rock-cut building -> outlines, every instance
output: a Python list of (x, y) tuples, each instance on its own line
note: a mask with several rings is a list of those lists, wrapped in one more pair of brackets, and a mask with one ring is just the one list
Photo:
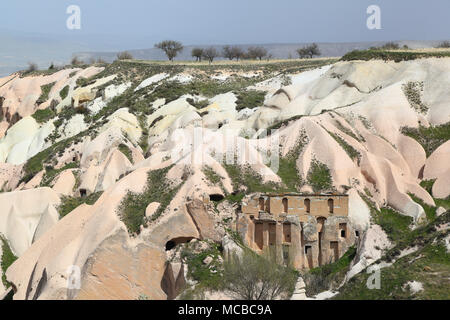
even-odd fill
[(311, 269), (338, 260), (359, 237), (359, 232), (353, 229), (348, 219), (348, 194), (302, 194), (286, 193), (284, 194), (255, 194), (247, 196), (243, 199), (237, 222), (237, 229), (247, 246), (260, 253), (269, 249), (275, 250), (277, 256), (285, 263), (290, 263), (297, 269)]

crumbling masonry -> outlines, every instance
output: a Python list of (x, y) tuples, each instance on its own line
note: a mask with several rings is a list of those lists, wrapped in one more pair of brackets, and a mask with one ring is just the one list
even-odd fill
[(273, 249), (279, 258), (285, 263), (290, 263), (297, 269), (309, 269), (336, 261), (353, 245), (359, 236), (359, 232), (353, 229), (348, 220), (348, 195), (340, 194), (316, 194), (312, 195), (300, 194), (256, 194), (244, 198), (241, 207), (241, 212), (237, 221), (237, 229), (247, 246), (260, 253), (268, 249)]

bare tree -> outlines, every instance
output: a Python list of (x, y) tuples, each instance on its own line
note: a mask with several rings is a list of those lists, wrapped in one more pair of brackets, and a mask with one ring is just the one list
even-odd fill
[(133, 58), (132, 54), (127, 51), (124, 51), (117, 54), (118, 61), (119, 60), (129, 60), (133, 59)]
[(450, 41), (444, 41), (440, 43), (436, 48), (450, 48)]
[(237, 61), (240, 59), (244, 58), (245, 57), (245, 53), (243, 49), (239, 47), (235, 46), (231, 48), (233, 49), (232, 50), (233, 54)]
[(230, 59), (228, 60), (232, 60), (234, 57), (232, 53), (231, 47), (229, 45), (225, 45), (227, 46), (224, 46), (222, 50), (223, 50), (223, 53), (222, 53), (224, 57)]
[(85, 63), (76, 56), (74, 56), (71, 61), (71, 65), (75, 66), (79, 65), (83, 65), (81, 64)]
[(177, 56), (179, 52), (181, 52), (184, 48), (181, 42), (176, 41), (172, 40), (166, 40), (159, 43), (155, 44), (155, 47), (164, 51), (169, 60), (169, 61), (173, 61), (173, 59)]
[(311, 44), (302, 48), (297, 49), (297, 52), (300, 58), (312, 58), (313, 56), (317, 56), (321, 54), (317, 44), (315, 43)]
[(257, 59), (262, 60), (262, 58), (266, 57), (268, 53), (266, 49), (263, 47), (249, 47), (248, 50), (248, 55), (250, 59)]
[(198, 62), (201, 62), (202, 57), (203, 57), (204, 50), (203, 48), (199, 48), (195, 47), (197, 48), (193, 48), (191, 52), (191, 56), (196, 58), (197, 63)]
[(204, 50), (203, 51), (203, 57), (208, 60), (210, 64), (212, 63), (215, 58), (219, 56), (219, 54), (215, 47), (210, 47)]
[(297, 279), (297, 275), (292, 268), (287, 267), (277, 264), (275, 254), (267, 254), (260, 256), (248, 249), (243, 251), (242, 256), (232, 255), (224, 262), (224, 272), (223, 272), (225, 288), (231, 292), (237, 299), (252, 300), (272, 300), (283, 295), (286, 296), (292, 293)]
[(229, 47), (231, 46), (227, 45), (223, 47), (223, 56), (228, 59), (231, 60), (235, 59), (238, 60), (244, 57), (245, 53), (240, 47), (235, 46)]
[(38, 67), (36, 63), (32, 62), (28, 62), (28, 67), (26, 71), (28, 73), (33, 72), (39, 69), (38, 68)]
[(107, 64), (107, 63), (103, 58), (99, 57), (96, 62), (98, 64)]
[(385, 43), (382, 47), (381, 45), (380, 49), (392, 50), (399, 49), (399, 44), (398, 44), (394, 42), (389, 42)]

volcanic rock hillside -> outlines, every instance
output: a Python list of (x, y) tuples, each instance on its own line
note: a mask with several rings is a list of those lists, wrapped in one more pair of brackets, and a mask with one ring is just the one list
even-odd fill
[[(174, 299), (188, 285), (194, 287), (200, 283), (188, 258), (179, 251), (190, 249), (199, 256), (213, 256), (206, 268), (212, 277), (218, 272), (223, 255), (240, 247), (235, 225), (239, 201), (247, 194), (276, 191), (319, 192), (336, 192), (349, 194), (349, 218), (353, 226), (363, 233), (352, 258), (346, 267), (341, 297), (350, 297), (348, 286), (357, 281), (361, 271), (387, 254), (393, 259), (400, 254), (391, 250), (406, 250), (413, 238), (432, 227), (433, 237), (416, 245), (415, 253), (433, 246), (441, 250), (440, 279), (448, 283), (450, 277), (449, 262), (448, 210), (450, 206), (450, 90), (450, 58), (427, 58), (408, 61), (340, 61), (323, 59), (239, 64), (168, 64), (137, 61), (117, 61), (112, 64), (69, 68), (51, 73), (14, 74), (0, 80), (0, 221), (2, 281), (0, 285), (0, 296), (12, 287), (15, 299)], [(67, 286), (74, 272), (81, 276), (78, 286)], [(429, 285), (424, 282), (426, 294), (437, 286), (435, 278)], [(272, 160), (279, 154), (278, 167)]]

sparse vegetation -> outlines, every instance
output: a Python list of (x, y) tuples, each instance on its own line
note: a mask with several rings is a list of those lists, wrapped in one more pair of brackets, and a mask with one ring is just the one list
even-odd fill
[(264, 183), (262, 178), (260, 174), (254, 171), (249, 165), (245, 165), (227, 164), (224, 163), (223, 165), (232, 181), (233, 187), (235, 191), (245, 188), (247, 193), (260, 192), (270, 192), (281, 191), (281, 186), (276, 183), (270, 182)]
[(173, 61), (173, 60), (178, 54), (178, 53), (182, 51), (184, 47), (183, 46), (181, 42), (170, 40), (166, 40), (156, 44), (155, 43), (155, 47), (164, 51), (169, 61)]
[(133, 59), (133, 58), (132, 54), (127, 51), (122, 51), (124, 52), (121, 52), (117, 54), (117, 58), (120, 60), (129, 60)]
[(252, 109), (263, 105), (266, 93), (262, 91), (252, 90), (242, 90), (238, 92), (236, 92), (237, 97), (236, 106), (236, 110), (241, 110), (245, 108), (247, 108)]
[(281, 128), (282, 127), (286, 126), (290, 123), (297, 120), (302, 118), (303, 116), (301, 115), (297, 115), (299, 116), (294, 116), (288, 119), (281, 121), (277, 122), (273, 124), (267, 128), (267, 134), (269, 135), (271, 134), (272, 130), (276, 130)]
[[(141, 225), (146, 226), (149, 221), (156, 220), (165, 210), (176, 193), (182, 185), (182, 183), (174, 186), (165, 176), (172, 166), (148, 172), (147, 185), (142, 193), (138, 193), (128, 192), (122, 201), (119, 210), (120, 217), (127, 227), (128, 231), (132, 234), (139, 234)], [(145, 215), (145, 211), (147, 207), (152, 202), (159, 202), (160, 205), (155, 213), (151, 217), (147, 218)]]
[(204, 58), (209, 61), (210, 65), (212, 63), (215, 58), (219, 56), (219, 54), (217, 50), (213, 47), (209, 47), (209, 48), (204, 49), (202, 54), (203, 58)]
[(123, 153), (128, 159), (132, 164), (133, 162), (132, 152), (128, 146), (122, 143), (118, 146), (119, 151)]
[(23, 176), (20, 182), (27, 182), (31, 180), (37, 173), (44, 169), (44, 166), (52, 166), (56, 164), (57, 157), (62, 155), (65, 149), (74, 144), (80, 143), (82, 138), (90, 133), (93, 133), (93, 131), (88, 129), (88, 130), (82, 132), (73, 137), (62, 140), (54, 144), (48, 148), (40, 152), (28, 160), (25, 164), (23, 168)]
[(220, 184), (221, 182), (222, 181), (220, 176), (209, 166), (205, 166), (203, 169), (203, 172), (209, 181), (214, 185)]
[(31, 116), (39, 123), (44, 123), (55, 117), (56, 114), (55, 113), (51, 108), (47, 108), (45, 109), (39, 109)]
[(344, 150), (347, 154), (353, 161), (357, 161), (358, 165), (359, 165), (361, 158), (361, 154), (354, 148), (350, 145), (342, 138), (338, 135), (327, 130), (328, 134), (333, 137)]
[(261, 256), (247, 249), (244, 249), (242, 256), (233, 255), (224, 262), (224, 270), (223, 274), (224, 280), (224, 288), (230, 292), (236, 299), (251, 300), (273, 300), (277, 298), (286, 298), (292, 295), (298, 275), (296, 271), (290, 267), (286, 267), (277, 263), (277, 259), (273, 253), (269, 252)]
[(28, 74), (34, 72), (38, 70), (38, 67), (36, 63), (32, 62), (28, 62), (28, 67), (25, 72), (26, 73)]
[(10, 247), (7, 239), (2, 235), (0, 235), (0, 239), (2, 248), (1, 264), (2, 280), (3, 284), (6, 288), (10, 288), (10, 284), (7, 280), (5, 274), (7, 270), (18, 258), (15, 256)]
[(425, 151), (428, 158), (440, 145), (446, 142), (450, 139), (450, 122), (444, 124), (440, 125), (431, 125), (427, 127), (420, 125), (416, 128), (405, 127), (401, 128), (401, 132), (406, 135), (414, 139), (421, 144)]
[(400, 48), (399, 44), (394, 42), (388, 42), (386, 43), (380, 47), (379, 48), (379, 49), (390, 50), (395, 50)]
[(244, 57), (245, 53), (243, 49), (237, 46), (231, 46), (227, 45), (223, 47), (222, 52), (223, 57), (227, 58), (230, 60), (236, 59), (238, 61)]
[(424, 87), (424, 83), (422, 82), (408, 82), (402, 86), (403, 91), (406, 97), (410, 104), (416, 111), (417, 112), (424, 114), (426, 114), (429, 108), (429, 107), (424, 104), (421, 98), (423, 91)]
[(279, 157), (279, 166), (277, 174), (280, 177), (287, 188), (287, 190), (294, 192), (298, 192), (303, 182), (299, 175), (296, 162), (300, 155), (303, 149), (303, 147), (307, 142), (307, 138), (306, 134), (302, 132), (294, 148), (284, 157)]
[[(366, 285), (368, 278), (371, 274), (363, 270), (342, 287), (333, 299), (392, 299), (396, 300), (403, 299), (419, 299), (423, 300), (434, 299), (449, 300), (450, 296), (448, 289), (450, 276), (450, 257), (443, 240), (449, 233), (449, 229), (440, 231), (435, 227), (450, 222), (450, 211), (447, 212), (433, 221), (414, 230), (405, 230), (402, 239), (396, 242), (396, 246), (385, 253), (381, 260), (393, 263), (380, 271), (381, 278), (380, 289), (370, 290)], [(423, 290), (415, 293), (411, 291), (406, 284), (413, 280), (423, 283)], [(399, 259), (399, 254), (405, 249), (414, 247), (418, 250)]]
[(251, 59), (259, 59), (260, 61), (265, 57), (268, 55), (268, 50), (263, 47), (249, 47), (248, 50), (248, 57)]
[(317, 56), (321, 55), (321, 53), (317, 44), (315, 43), (311, 44), (302, 48), (297, 49), (297, 54), (298, 54), (300, 58), (313, 58), (313, 56)]
[(78, 58), (80, 57), (74, 56), (71, 60), (71, 65), (74, 66), (79, 66), (84, 64), (84, 62), (83, 61)]
[(341, 59), (342, 61), (365, 60), (365, 61), (372, 60), (382, 60), (387, 61), (392, 60), (396, 62), (406, 61), (418, 59), (422, 58), (439, 57), (450, 57), (450, 52), (443, 51), (429, 52), (425, 52), (403, 51), (399, 50), (393, 51), (378, 49), (369, 49), (367, 50), (355, 50), (344, 55)]
[(305, 282), (306, 295), (311, 297), (321, 292), (335, 288), (341, 284), (345, 276), (349, 269), (350, 265), (356, 254), (356, 248), (353, 246), (351, 246), (340, 259), (335, 262), (318, 267), (312, 269), (307, 272), (303, 272), (302, 276)]
[[(193, 249), (194, 244), (188, 243), (183, 246), (181, 253), (181, 257), (188, 267), (188, 278), (198, 282), (200, 288), (196, 288), (197, 290), (206, 289), (206, 288), (214, 290), (220, 289), (222, 286), (223, 277), (221, 249), (220, 245), (211, 241), (207, 241), (208, 245), (206, 249), (199, 252)], [(203, 263), (206, 257), (212, 257), (211, 263), (207, 264)]]
[(450, 41), (446, 41), (448, 40), (444, 41), (443, 41), (436, 46), (436, 48), (450, 48)]
[(203, 52), (205, 50), (202, 48), (193, 48), (191, 52), (191, 56), (195, 58), (197, 62), (201, 62), (203, 56)]
[(330, 171), (328, 167), (324, 164), (317, 160), (313, 160), (309, 171), (307, 177), (308, 184), (312, 187), (314, 192), (318, 192), (329, 191), (333, 189), (332, 179)]
[(95, 203), (102, 194), (104, 192), (95, 192), (97, 193), (93, 193), (86, 197), (75, 197), (63, 196), (61, 199), (61, 203), (57, 210), (61, 218), (65, 216), (69, 213), (71, 212), (82, 204), (86, 204), (91, 205), (95, 204)]
[(206, 107), (211, 104), (210, 103), (209, 100), (205, 99), (201, 100), (196, 100), (191, 98), (187, 98), (186, 101), (191, 105), (198, 109), (202, 109)]
[(43, 103), (48, 100), (50, 91), (52, 89), (56, 82), (54, 82), (44, 85), (41, 86), (41, 94), (39, 98), (37, 99), (36, 104), (39, 105)]
[(69, 92), (69, 87), (70, 89), (69, 85), (67, 85), (62, 89), (61, 90), (59, 94), (62, 100), (63, 100), (67, 97)]
[(62, 172), (69, 169), (74, 169), (79, 167), (79, 163), (77, 162), (72, 162), (65, 165), (59, 169), (56, 169), (52, 166), (46, 166), (45, 169), (45, 173), (43, 178), (40, 184), (41, 187), (50, 186), (54, 179)]

